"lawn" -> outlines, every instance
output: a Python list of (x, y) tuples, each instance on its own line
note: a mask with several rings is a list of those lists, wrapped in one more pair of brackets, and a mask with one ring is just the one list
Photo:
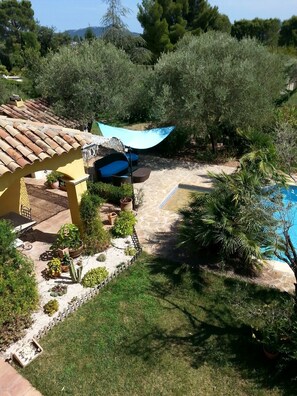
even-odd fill
[(203, 271), (193, 270), (181, 271), (174, 263), (143, 255), (134, 266), (106, 287), (100, 294), (55, 328), (40, 342), (44, 349), (43, 354), (26, 368), (19, 371), (45, 396), (66, 395), (105, 395), (217, 395), (273, 395), (294, 394), (292, 386), (277, 376), (275, 364), (265, 359), (260, 345), (253, 342), (250, 328), (239, 323), (232, 311), (234, 296), (252, 296), (254, 301), (267, 302), (279, 298), (279, 292)]

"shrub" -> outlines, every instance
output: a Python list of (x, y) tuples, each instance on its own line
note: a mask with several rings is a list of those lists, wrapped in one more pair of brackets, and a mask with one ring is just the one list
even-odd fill
[(0, 312), (0, 350), (9, 345), (9, 343), (17, 341), (22, 335), (22, 331), (31, 324), (31, 314), (37, 306), (38, 300), (38, 293), (34, 270), (34, 266), (32, 261), (22, 254), (14, 247), (14, 243), (16, 236), (9, 222), (5, 221), (0, 221)]
[(83, 239), (85, 247), (85, 253), (91, 255), (105, 250), (109, 246), (110, 242), (110, 236), (108, 232), (103, 228), (103, 224), (98, 214), (98, 199), (95, 199), (93, 195), (87, 192), (82, 197), (80, 208), (80, 212), (83, 225)]
[(115, 221), (114, 227), (112, 228), (112, 232), (115, 237), (125, 237), (129, 235), (132, 235), (134, 230), (134, 226), (136, 223), (136, 219), (133, 213), (129, 212), (121, 211)]
[(54, 286), (50, 289), (50, 295), (53, 297), (61, 296), (66, 294), (67, 292), (67, 285), (63, 285), (59, 284)]
[(89, 193), (93, 195), (97, 195), (109, 202), (118, 205), (121, 199), (127, 197), (132, 197), (132, 185), (130, 184), (124, 184), (121, 186), (114, 186), (110, 184), (101, 182), (98, 182), (94, 183), (88, 183), (88, 187)]
[(49, 314), (47, 315), (51, 316), (56, 312), (57, 312), (59, 308), (59, 304), (57, 300), (53, 299), (51, 300), (49, 300), (43, 307), (44, 313)]
[(136, 249), (134, 247), (130, 246), (129, 246), (125, 249), (124, 253), (125, 251), (125, 255), (130, 256), (135, 256), (136, 252)]
[(53, 277), (59, 276), (61, 273), (61, 260), (58, 258), (54, 258), (50, 260), (47, 265), (48, 265), (48, 269), (47, 272), (48, 276)]
[(80, 232), (78, 228), (75, 224), (70, 223), (68, 224), (64, 224), (58, 231), (56, 240), (52, 246), (51, 245), (51, 249), (55, 249), (59, 248), (61, 249), (70, 248), (75, 249), (79, 248), (82, 244), (82, 241), (80, 236)]
[(101, 268), (96, 268), (92, 269), (86, 273), (82, 280), (82, 283), (83, 287), (93, 287), (99, 284), (105, 279), (107, 278), (108, 274), (108, 272), (106, 268), (104, 267), (99, 267)]
[(96, 260), (99, 262), (103, 262), (106, 261), (106, 255), (104, 254), (99, 254), (99, 255)]

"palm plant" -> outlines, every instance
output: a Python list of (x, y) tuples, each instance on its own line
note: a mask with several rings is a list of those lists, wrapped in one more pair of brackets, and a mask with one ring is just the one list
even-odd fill
[(275, 223), (268, 202), (264, 200), (261, 191), (261, 180), (255, 175), (243, 169), (231, 175), (224, 174), (212, 175), (214, 183), (214, 189), (208, 193), (197, 195), (192, 202), (189, 208), (182, 211), (183, 221), (180, 227), (180, 245), (185, 245), (195, 250), (206, 249), (217, 254), (223, 262), (230, 264), (237, 270), (241, 269), (245, 271), (254, 270), (257, 266), (258, 260), (264, 256), (272, 253), (270, 249), (272, 234), (266, 231)]

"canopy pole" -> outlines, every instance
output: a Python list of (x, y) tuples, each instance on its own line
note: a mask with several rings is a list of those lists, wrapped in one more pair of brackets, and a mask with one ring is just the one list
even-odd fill
[(131, 148), (130, 146), (126, 146), (128, 150), (129, 164), (129, 174), (131, 182), (132, 192), (132, 206), (134, 211), (135, 209), (135, 195), (134, 190), (133, 179), (132, 172), (133, 174), (132, 161), (132, 153)]

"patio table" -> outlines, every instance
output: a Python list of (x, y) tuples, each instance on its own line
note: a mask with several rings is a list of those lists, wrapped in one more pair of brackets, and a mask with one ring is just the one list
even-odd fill
[(32, 226), (36, 224), (36, 221), (34, 221), (18, 213), (12, 212), (7, 213), (7, 214), (0, 216), (0, 220), (7, 220), (11, 222), (13, 226), (16, 233), (21, 234), (32, 227)]

